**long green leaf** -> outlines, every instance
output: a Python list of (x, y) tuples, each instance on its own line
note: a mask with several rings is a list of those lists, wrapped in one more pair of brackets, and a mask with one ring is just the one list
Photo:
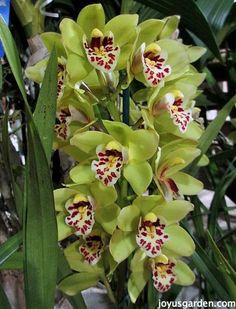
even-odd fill
[(56, 115), (56, 91), (55, 91), (57, 83), (57, 59), (56, 54), (54, 49), (51, 53), (50, 57), (45, 74), (45, 77), (42, 84), (39, 95), (36, 107), (34, 114), (34, 121), (37, 127), (44, 149), (48, 162), (50, 162), (52, 149), (53, 135), (54, 129), (53, 131)]
[(198, 38), (204, 42), (204, 43), (212, 52), (217, 58), (221, 59), (220, 53), (216, 41), (215, 37), (209, 24), (204, 15), (197, 5), (195, 1), (191, 0), (157, 0), (159, 1), (153, 0), (136, 0), (142, 3), (155, 9), (167, 15), (175, 15), (177, 14), (181, 16), (181, 21), (183, 25), (195, 34)]
[(0, 303), (2, 308), (7, 309), (11, 309), (11, 307), (9, 303), (8, 299), (1, 285), (0, 286)]
[[(25, 215), (24, 230), (24, 250), (25, 254), (24, 265), (26, 301), (27, 308), (43, 308), (48, 309), (53, 307), (56, 283), (57, 267), (57, 230), (54, 207), (53, 191), (50, 172), (46, 156), (39, 136), (32, 119), (28, 126), (28, 153), (26, 173)], [(32, 284), (34, 284), (34, 288), (32, 290)]]
[(231, 277), (235, 284), (236, 284), (236, 273), (235, 271), (229, 263), (221, 252), (220, 250), (213, 239), (210, 233), (207, 230), (207, 234), (209, 241), (209, 242), (216, 258), (216, 260), (220, 270), (223, 272), (227, 273)]
[(4, 263), (12, 254), (18, 250), (22, 242), (22, 231), (19, 232), (10, 238), (0, 246), (0, 264)]
[(230, 11), (234, 2), (234, 0), (223, 0), (225, 1), (219, 0), (213, 0), (209, 1), (203, 0), (197, 0), (197, 4), (204, 14), (216, 35), (217, 35), (218, 31), (221, 30)]
[[(209, 124), (205, 131), (200, 138), (199, 141), (198, 147), (201, 151), (201, 155), (205, 154), (209, 148), (212, 142), (217, 135), (224, 124), (225, 121), (227, 116), (228, 116), (235, 105), (236, 103), (236, 95), (232, 97), (218, 113), (217, 117)], [(197, 171), (197, 167), (196, 165), (200, 158), (201, 157), (197, 157), (193, 162), (190, 167), (186, 169), (189, 173), (193, 174)]]
[(11, 256), (9, 256), (7, 260), (1, 264), (0, 265), (0, 270), (17, 270), (15, 269), (23, 270), (23, 252), (21, 251), (16, 251), (18, 252), (14, 252)]

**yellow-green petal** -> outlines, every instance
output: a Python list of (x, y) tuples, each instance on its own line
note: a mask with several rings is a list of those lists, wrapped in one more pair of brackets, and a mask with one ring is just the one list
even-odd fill
[(175, 174), (170, 177), (174, 180), (178, 187), (181, 194), (182, 193), (184, 195), (195, 195), (202, 191), (203, 187), (203, 183), (195, 178), (187, 174), (182, 172), (179, 172)]
[(78, 165), (71, 169), (69, 174), (72, 181), (78, 184), (87, 184), (93, 182), (95, 179), (95, 175), (91, 168), (91, 166), (89, 165), (78, 164)]
[(141, 195), (142, 194), (146, 191), (152, 180), (153, 174), (152, 169), (149, 163), (147, 162), (132, 162), (124, 167), (123, 173), (125, 178), (130, 184), (132, 188), (137, 195)]
[(176, 224), (175, 224), (168, 226), (165, 228), (165, 232), (169, 235), (169, 239), (167, 240), (163, 246), (163, 249), (166, 249), (175, 256), (188, 256), (192, 255), (195, 249), (195, 245), (191, 237), (183, 228)]
[(87, 37), (89, 38), (93, 29), (97, 28), (98, 29), (102, 32), (104, 31), (105, 20), (105, 16), (103, 8), (101, 4), (90, 4), (92, 5), (88, 5), (81, 10), (78, 16), (77, 21), (78, 25), (82, 28)]
[(132, 206), (129, 206), (122, 208), (118, 217), (118, 227), (122, 230), (128, 232), (137, 230), (138, 225), (140, 217), (140, 210), (134, 205), (130, 205)]
[(177, 275), (177, 279), (175, 283), (176, 284), (184, 286), (191, 285), (194, 283), (195, 279), (195, 275), (192, 271), (187, 264), (180, 260), (177, 260), (177, 263), (174, 269), (175, 274)]
[(126, 259), (135, 249), (137, 245), (135, 238), (136, 233), (134, 232), (125, 232), (118, 229), (116, 229), (113, 234), (111, 238), (109, 246), (110, 250), (111, 253), (115, 261), (119, 263)]

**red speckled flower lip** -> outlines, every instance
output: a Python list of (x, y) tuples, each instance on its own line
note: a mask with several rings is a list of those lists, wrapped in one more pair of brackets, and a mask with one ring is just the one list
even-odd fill
[(162, 293), (165, 292), (170, 289), (171, 285), (177, 280), (176, 275), (173, 271), (176, 265), (173, 261), (169, 260), (166, 256), (161, 256), (156, 259), (153, 259), (151, 264), (152, 270), (152, 277), (154, 282), (154, 286), (158, 291)]
[(126, 155), (124, 150), (122, 146), (115, 142), (110, 142), (105, 148), (101, 145), (98, 146), (96, 151), (98, 157), (98, 161), (94, 160), (92, 163), (91, 167), (92, 169), (95, 173), (95, 177), (103, 183), (103, 184), (107, 186), (111, 186), (115, 184), (120, 177), (122, 168), (126, 160)]
[(101, 258), (104, 247), (101, 237), (98, 235), (87, 235), (89, 236), (85, 236), (84, 239), (85, 243), (79, 246), (79, 251), (84, 258), (86, 262), (90, 264), (91, 265), (95, 265)]
[(157, 44), (153, 43), (154, 44), (150, 44), (145, 50), (145, 44), (141, 45), (142, 55), (143, 71), (145, 78), (150, 87), (155, 87), (159, 85), (161, 81), (165, 79), (165, 77), (171, 74), (171, 68), (169, 65), (165, 65), (166, 59), (167, 61), (167, 57), (163, 52), (162, 53), (160, 48)]
[(66, 209), (69, 213), (69, 214), (65, 219), (65, 223), (70, 226), (74, 229), (74, 234), (78, 236), (83, 235), (88, 235), (91, 231), (93, 227), (94, 223), (94, 215), (95, 207), (93, 202), (91, 198), (90, 197), (86, 197), (80, 194), (77, 194), (72, 202), (70, 199), (66, 205)]
[(99, 29), (95, 29), (92, 31), (90, 43), (84, 34), (83, 40), (83, 44), (88, 60), (93, 67), (97, 69), (106, 73), (112, 72), (115, 68), (117, 63), (120, 52), (119, 46), (114, 46), (114, 38), (112, 32), (110, 32), (105, 37)]
[(155, 257), (161, 254), (161, 249), (163, 245), (169, 238), (169, 237), (164, 231), (166, 225), (161, 223), (159, 218), (157, 218), (155, 214), (151, 213), (148, 213), (144, 218), (145, 219), (140, 218), (140, 220), (138, 228), (138, 233), (136, 236), (136, 241), (140, 248), (145, 252), (147, 256), (151, 257)]

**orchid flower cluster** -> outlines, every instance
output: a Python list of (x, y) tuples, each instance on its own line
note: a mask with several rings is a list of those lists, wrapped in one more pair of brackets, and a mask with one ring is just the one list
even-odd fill
[[(179, 16), (173, 16), (162, 19), (151, 19), (138, 24), (138, 14), (123, 14), (115, 17), (106, 23), (103, 7), (99, 4), (93, 4), (85, 7), (79, 14), (77, 22), (65, 17), (60, 24), (60, 33), (43, 33), (42, 39), (49, 52), (55, 47), (58, 57), (57, 110), (55, 129), (54, 148), (63, 151), (74, 159), (75, 163), (70, 171), (63, 188), (55, 190), (55, 201), (57, 216), (59, 241), (69, 238), (69, 245), (63, 250), (71, 268), (75, 273), (64, 279), (59, 286), (62, 290), (71, 295), (85, 288), (95, 285), (98, 281), (111, 280), (120, 263), (125, 260), (129, 261), (128, 291), (131, 301), (135, 302), (151, 277), (155, 287), (160, 293), (168, 291), (173, 284), (184, 285), (191, 285), (195, 279), (194, 273), (181, 258), (190, 256), (195, 248), (192, 238), (178, 223), (194, 208), (192, 204), (185, 199), (185, 195), (194, 195), (201, 191), (203, 183), (182, 171), (201, 153), (197, 146), (203, 130), (199, 116), (199, 109), (194, 106), (196, 96), (200, 93), (198, 87), (204, 79), (204, 74), (200, 73), (190, 64), (201, 57), (205, 50), (199, 47), (185, 45), (174, 36), (179, 22)], [(48, 59), (46, 58), (26, 70), (26, 76), (41, 84)], [(132, 94), (129, 100), (129, 123), (122, 123), (122, 117), (128, 86)]]

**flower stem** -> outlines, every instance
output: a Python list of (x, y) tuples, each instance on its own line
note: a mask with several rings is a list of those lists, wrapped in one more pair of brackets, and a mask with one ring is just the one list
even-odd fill
[(105, 273), (102, 277), (102, 280), (107, 290), (108, 296), (112, 303), (116, 304), (117, 303), (112, 290), (110, 285), (105, 275)]

